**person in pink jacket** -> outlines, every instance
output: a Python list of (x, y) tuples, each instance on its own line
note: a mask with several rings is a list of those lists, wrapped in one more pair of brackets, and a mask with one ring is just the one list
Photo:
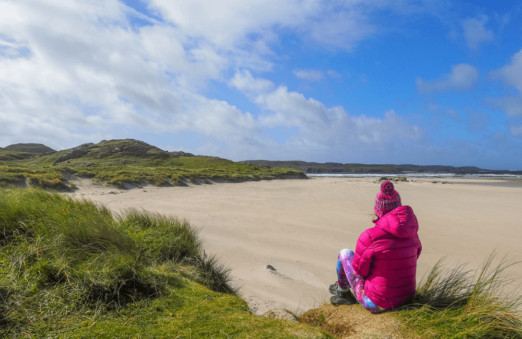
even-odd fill
[(386, 181), (381, 184), (381, 188), (376, 197), (374, 209), (377, 218), (374, 226), (364, 231), (358, 238), (355, 252), (348, 249), (341, 250), (338, 256), (337, 267), (338, 281), (330, 286), (329, 290), (333, 295), (330, 300), (333, 305), (348, 304), (358, 302), (366, 309), (372, 312), (377, 312), (398, 307), (415, 296), (417, 260), (421, 252), (422, 248), (418, 235), (418, 222), (411, 206), (402, 206), (400, 196), (390, 181)]

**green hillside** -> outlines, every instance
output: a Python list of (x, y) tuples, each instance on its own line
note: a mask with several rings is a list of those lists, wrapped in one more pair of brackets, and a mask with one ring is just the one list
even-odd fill
[(42, 144), (32, 143), (20, 143), (11, 145), (5, 147), (6, 150), (29, 153), (34, 154), (50, 154), (56, 152), (55, 150), (49, 147)]
[(70, 179), (76, 177), (92, 178), (93, 180), (124, 188), (147, 184), (162, 186), (183, 185), (190, 183), (204, 183), (220, 181), (235, 182), (251, 180), (259, 180), (291, 178), (307, 178), (304, 174), (298, 170), (286, 168), (269, 168), (246, 164), (209, 156), (195, 156), (191, 154), (182, 152), (167, 152), (138, 140), (125, 139), (104, 141), (97, 144), (85, 144), (74, 148), (45, 155), (39, 155), (0, 149), (0, 185), (34, 186), (38, 187), (65, 190), (73, 188)]
[(86, 201), (76, 201), (61, 195), (26, 189), (0, 189), (0, 337), (95, 338), (251, 337), (278, 338), (307, 337), (329, 337), (320, 329), (309, 325), (255, 316), (251, 314), (245, 301), (236, 296), (236, 291), (229, 285), (228, 270), (213, 257), (206, 254), (196, 233), (188, 223), (172, 218), (132, 210), (122, 217), (114, 218), (107, 209)]
[(0, 162), (5, 161), (13, 161), (31, 158), (34, 157), (34, 154), (29, 153), (10, 150), (4, 148), (0, 148)]

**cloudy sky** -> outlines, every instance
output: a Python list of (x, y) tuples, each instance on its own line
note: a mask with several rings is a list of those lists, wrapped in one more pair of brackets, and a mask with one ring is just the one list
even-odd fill
[(43, 143), (58, 150), (105, 139), (136, 138), (169, 151), (177, 150), (238, 160), (255, 159), (414, 164), (474, 165), (484, 168), (522, 170), (522, 2), (506, 0), (489, 1), (401, 0), (211, 0), (0, 0), (0, 147), (19, 142)]

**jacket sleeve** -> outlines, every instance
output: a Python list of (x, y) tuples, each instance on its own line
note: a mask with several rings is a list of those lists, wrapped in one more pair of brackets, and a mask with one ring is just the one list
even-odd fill
[(422, 251), (422, 245), (420, 241), (420, 239), (418, 239), (418, 244), (417, 255), (417, 259), (418, 259)]
[(370, 272), (373, 254), (374, 253), (373, 244), (368, 230), (361, 234), (358, 240), (356, 245), (356, 249), (352, 266), (357, 274), (363, 277), (367, 277)]

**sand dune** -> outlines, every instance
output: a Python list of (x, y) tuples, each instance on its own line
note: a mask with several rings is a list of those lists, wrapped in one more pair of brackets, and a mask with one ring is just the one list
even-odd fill
[[(337, 252), (342, 248), (353, 248), (360, 233), (372, 225), (373, 202), (379, 186), (374, 178), (315, 178), (307, 180), (286, 180), (198, 185), (186, 187), (144, 187), (125, 191), (93, 184), (87, 180), (77, 181), (79, 189), (70, 196), (90, 199), (104, 204), (117, 213), (123, 213), (126, 208), (138, 208), (186, 219), (200, 230), (207, 252), (217, 254), (225, 264), (232, 268), (233, 283), (241, 289), (241, 294), (256, 314), (262, 314), (269, 310), (285, 308), (298, 313), (319, 305), (329, 297), (327, 286), (336, 280), (335, 268)], [(432, 183), (433, 179), (417, 179), (413, 181), (395, 184), (404, 204), (412, 206), (420, 222), (420, 236), (424, 249), (418, 264), (418, 280), (440, 258), (445, 257), (449, 266), (469, 262), (471, 268), (479, 267), (492, 251), (496, 249), (498, 258), (505, 255), (514, 260), (522, 260), (522, 186), (501, 186), (494, 180), (449, 179), (450, 184)], [(509, 277), (522, 282), (520, 265), (507, 271)]]

